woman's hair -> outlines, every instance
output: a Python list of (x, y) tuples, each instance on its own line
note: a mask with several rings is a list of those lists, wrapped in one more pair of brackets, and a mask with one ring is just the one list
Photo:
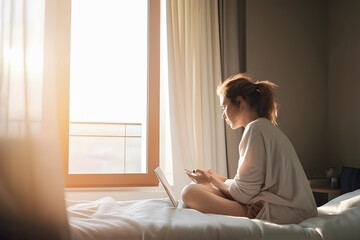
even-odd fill
[(277, 115), (277, 105), (274, 92), (274, 88), (278, 86), (277, 85), (268, 81), (258, 81), (255, 83), (251, 81), (250, 77), (245, 74), (241, 73), (230, 77), (218, 86), (217, 91), (217, 95), (225, 97), (231, 100), (231, 102), (237, 105), (239, 104), (237, 101), (237, 97), (240, 96), (248, 103), (251, 108), (256, 108), (258, 113), (259, 117), (263, 117), (268, 119), (275, 125), (277, 125), (276, 121)]

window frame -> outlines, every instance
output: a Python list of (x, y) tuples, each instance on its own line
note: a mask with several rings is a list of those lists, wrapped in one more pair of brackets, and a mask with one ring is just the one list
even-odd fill
[(131, 187), (158, 186), (159, 182), (153, 170), (159, 165), (159, 123), (160, 119), (159, 115), (160, 103), (160, 0), (148, 0), (148, 89), (147, 118), (147, 173), (130, 173), (108, 174), (68, 174), (69, 161), (69, 97), (70, 75), (70, 43), (71, 21), (71, 0), (66, 1), (60, 1), (57, 7), (57, 19), (56, 23), (59, 30), (59, 35), (64, 37), (57, 39), (57, 44), (62, 44), (62, 51), (58, 50), (57, 55), (57, 63), (59, 63), (56, 68), (57, 78), (57, 95), (58, 117), (60, 128), (60, 137), (64, 171), (64, 182), (66, 188), (106, 187)]

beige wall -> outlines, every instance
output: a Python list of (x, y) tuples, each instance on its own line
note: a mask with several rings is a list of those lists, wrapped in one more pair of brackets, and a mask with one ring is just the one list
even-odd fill
[(328, 133), (329, 145), (329, 152), (328, 159), (331, 164), (340, 168), (343, 164), (349, 166), (360, 167), (360, 1), (354, 0), (337, 1), (333, 0), (329, 5), (329, 75), (328, 79), (329, 87), (329, 129)]
[[(308, 176), (322, 176), (326, 167), (335, 166), (339, 169), (343, 165), (360, 167), (360, 13), (360, 1), (356, 0), (256, 0), (246, 0), (246, 62), (247, 72), (251, 74), (255, 80), (271, 80), (280, 86), (276, 92), (280, 108), (278, 122), (280, 127), (293, 143), (302, 164)], [(230, 136), (226, 142), (234, 142), (239, 141), (239, 137)], [(232, 150), (237, 154), (237, 146)]]
[(247, 40), (247, 71), (257, 80), (268, 80), (280, 85), (276, 92), (278, 102), (280, 106), (278, 122), (280, 128), (288, 137), (293, 144), (298, 154), (300, 160), (307, 174), (312, 175), (322, 174), (327, 166), (326, 151), (326, 141), (328, 105), (328, 88), (327, 80), (328, 76), (327, 17), (327, 6), (326, 1), (303, 0), (292, 1), (286, 0), (273, 0), (269, 1), (251, 0), (246, 2)]

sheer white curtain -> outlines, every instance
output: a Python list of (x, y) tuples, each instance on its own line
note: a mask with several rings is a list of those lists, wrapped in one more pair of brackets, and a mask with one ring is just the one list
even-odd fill
[(62, 167), (58, 123), (58, 107), (56, 103), (56, 82), (57, 78), (55, 61), (56, 53), (62, 50), (54, 41), (59, 39), (53, 35), (57, 30), (59, 6), (69, 5), (69, 1), (57, 0), (0, 0), (0, 163), (0, 239), (69, 239), (68, 223), (65, 208)]
[(190, 182), (189, 181), (182, 168), (194, 169), (199, 168), (207, 169), (211, 168), (226, 177), (226, 161), (224, 127), (218, 98), (216, 94), (216, 87), (221, 81), (221, 75), (217, 0), (167, 0), (168, 59), (169, 71), (169, 102), (174, 184), (175, 192), (179, 197), (182, 187)]

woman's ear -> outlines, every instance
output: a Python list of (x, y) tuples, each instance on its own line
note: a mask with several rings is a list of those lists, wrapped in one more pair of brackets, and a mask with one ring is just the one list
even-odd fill
[(242, 104), (240, 103), (244, 101), (244, 100), (242, 96), (238, 96), (236, 99), (236, 103), (239, 105)]

